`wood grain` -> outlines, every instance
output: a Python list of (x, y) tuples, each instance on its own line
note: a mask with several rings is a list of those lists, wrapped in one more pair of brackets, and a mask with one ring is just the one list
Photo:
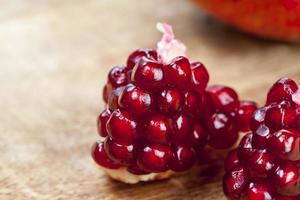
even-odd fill
[(124, 63), (129, 52), (139, 47), (153, 47), (161, 35), (154, 29), (156, 21), (165, 21), (173, 24), (178, 37), (188, 46), (188, 53), (193, 60), (200, 60), (206, 64), (211, 75), (211, 81), (233, 86), (239, 91), (242, 98), (255, 99), (262, 104), (267, 88), (279, 77), (287, 76), (300, 81), (300, 45), (265, 41), (236, 32), (214, 21), (194, 7), (190, 1), (176, 0), (153, 0), (149, 1), (129, 0), (125, 1), (93, 0), (27, 0), (0, 0), (0, 125), (0, 199), (7, 200), (80, 199), (98, 200), (103, 199), (216, 199), (225, 200), (221, 190), (220, 175), (213, 179), (202, 177), (196, 172), (180, 175), (166, 181), (130, 186), (112, 181), (96, 168), (89, 154), (91, 144), (97, 139), (95, 119), (103, 104), (101, 98), (101, 88), (105, 81), (108, 70), (114, 65)]

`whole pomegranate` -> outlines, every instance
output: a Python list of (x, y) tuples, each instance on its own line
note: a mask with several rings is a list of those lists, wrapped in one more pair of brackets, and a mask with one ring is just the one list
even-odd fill
[(194, 0), (197, 4), (217, 18), (232, 26), (249, 33), (263, 37), (268, 38), (284, 40), (300, 40), (300, 0)]
[(223, 180), (224, 193), (231, 199), (264, 200), (299, 200), (300, 198), (300, 100), (300, 90), (296, 83), (290, 79), (284, 78), (277, 81), (270, 90), (267, 96), (267, 102), (265, 106), (256, 110), (252, 118), (251, 127), (252, 132), (243, 137), (238, 148), (230, 152), (225, 161), (225, 167), (226, 173)]
[(245, 131), (249, 130), (251, 116), (256, 108), (256, 104), (252, 102), (240, 101), (236, 92), (229, 87), (218, 85), (207, 86), (209, 79), (209, 75), (204, 65), (199, 62), (191, 62), (185, 55), (185, 46), (175, 39), (171, 27), (166, 24), (159, 24), (158, 29), (165, 33), (156, 50), (150, 49), (139, 49), (131, 53), (127, 59), (126, 66), (120, 65), (113, 67), (109, 72), (107, 82), (103, 91), (103, 98), (107, 107), (101, 112), (98, 118), (98, 128), (101, 139), (94, 144), (92, 150), (92, 158), (112, 177), (127, 183), (160, 179), (168, 177), (171, 173), (184, 171), (190, 169), (199, 159), (203, 161), (203, 151), (208, 146), (212, 149), (229, 149), (236, 143), (239, 131)]

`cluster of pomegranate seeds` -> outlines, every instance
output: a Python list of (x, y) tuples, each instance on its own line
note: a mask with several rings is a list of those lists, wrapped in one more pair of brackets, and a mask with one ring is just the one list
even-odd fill
[(238, 148), (230, 152), (225, 161), (225, 167), (226, 173), (223, 180), (224, 193), (231, 199), (264, 200), (300, 200), (300, 151), (299, 147), (300, 141), (300, 90), (295, 82), (290, 79), (284, 78), (277, 81), (272, 87), (268, 93), (267, 98), (267, 102), (265, 106), (256, 110), (253, 115), (251, 122), (251, 133), (247, 134), (242, 140)]
[[(98, 118), (98, 130), (102, 140), (97, 142), (92, 149), (92, 155), (96, 163), (108, 169), (126, 168), (129, 173), (140, 175), (164, 172), (170, 170), (177, 172), (186, 170), (192, 167), (198, 159), (201, 150), (206, 146), (210, 146), (216, 149), (226, 149), (231, 147), (236, 143), (239, 131), (248, 131), (251, 117), (257, 105), (252, 102), (239, 101), (238, 96), (234, 90), (228, 87), (217, 85), (207, 86), (209, 79), (209, 75), (204, 65), (199, 62), (190, 62), (183, 52), (175, 56), (184, 46), (174, 39), (170, 27), (164, 25), (165, 34), (162, 41), (158, 45), (158, 50), (148, 49), (138, 49), (128, 56), (126, 66), (119, 65), (111, 69), (108, 75), (108, 79), (103, 91), (103, 98), (107, 106), (100, 114)], [(164, 57), (172, 55), (172, 59)]]

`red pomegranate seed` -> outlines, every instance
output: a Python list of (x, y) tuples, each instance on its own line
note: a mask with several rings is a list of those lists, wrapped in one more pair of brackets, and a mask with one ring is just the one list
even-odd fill
[(247, 101), (241, 101), (238, 108), (236, 117), (235, 122), (239, 126), (239, 130), (244, 131), (249, 131), (250, 129), (250, 123), (252, 116), (254, 112), (257, 108), (257, 104), (255, 102)]
[(159, 63), (156, 61), (143, 58), (140, 61), (134, 68), (131, 77), (132, 82), (133, 82), (137, 85), (148, 90), (151, 90), (156, 89), (162, 86), (163, 84), (164, 79), (163, 64)]
[[(286, 161), (282, 163), (281, 163), (279, 167), (276, 171), (274, 175), (273, 174), (273, 179), (278, 187), (281, 188), (286, 188), (286, 187), (295, 185), (298, 182), (299, 178), (299, 169), (294, 162)], [(299, 188), (298, 189), (299, 191)]]
[(110, 109), (106, 108), (108, 109), (106, 109), (100, 113), (100, 114), (97, 120), (98, 128), (98, 132), (101, 137), (106, 137), (108, 133), (107, 134), (106, 126), (107, 122), (109, 119), (111, 115), (111, 113)]
[(103, 90), (102, 97), (104, 102), (107, 103), (108, 103), (108, 101), (111, 91), (108, 91), (107, 85), (106, 84), (103, 88)]
[(158, 58), (158, 56), (156, 50), (141, 48), (142, 49), (137, 49), (137, 50), (130, 54), (127, 60), (127, 68), (132, 69), (133, 69), (135, 65), (139, 62), (141, 58), (145, 58), (157, 60)]
[(251, 181), (246, 189), (244, 197), (244, 199), (249, 200), (273, 200), (275, 196), (274, 191), (269, 182), (259, 179)]
[(231, 171), (235, 168), (239, 166), (240, 164), (239, 159), (237, 154), (237, 150), (235, 149), (236, 150), (231, 150), (228, 154), (224, 162), (224, 168), (226, 172)]
[(196, 161), (196, 156), (195, 151), (193, 148), (185, 146), (178, 146), (174, 148), (174, 157), (171, 163), (170, 164), (170, 168), (174, 171), (184, 171), (192, 167)]
[(117, 66), (112, 68), (108, 75), (108, 84), (107, 82), (108, 87), (114, 89), (120, 86), (126, 85), (128, 80), (127, 77), (127, 72), (124, 66)]
[(250, 127), (253, 132), (255, 132), (257, 129), (264, 121), (267, 108), (268, 107), (261, 107), (263, 108), (258, 108), (253, 114), (252, 118), (250, 122)]
[(208, 140), (209, 134), (203, 127), (200, 123), (196, 122), (193, 125), (192, 129), (191, 142), (192, 143), (194, 147), (199, 148), (203, 148), (207, 142)]
[(274, 159), (271, 154), (263, 152), (264, 151), (258, 152), (260, 151), (256, 151), (247, 159), (248, 161), (249, 167), (253, 176), (258, 177), (265, 177), (269, 175), (274, 172), (277, 166), (277, 165)]
[(202, 97), (197, 94), (191, 91), (189, 91), (184, 94), (184, 100), (183, 111), (184, 111), (188, 114), (195, 115), (199, 115), (201, 113), (202, 101)]
[(292, 80), (287, 78), (283, 78), (281, 79), (280, 79), (272, 86), (267, 95), (267, 102), (268, 106), (270, 103), (276, 102), (277, 103), (282, 101), (285, 100), (291, 101), (292, 97), (292, 94), (297, 91), (298, 87), (296, 83)]
[(160, 144), (164, 143), (168, 143), (169, 140), (172, 132), (170, 123), (171, 124), (170, 120), (166, 117), (162, 115), (156, 114), (157, 115), (153, 115), (149, 116), (145, 122), (144, 138), (148, 141), (152, 143)]
[(269, 140), (272, 135), (271, 130), (270, 131), (269, 127), (262, 123), (256, 130), (253, 135), (252, 144), (254, 148), (259, 149), (265, 149), (268, 144), (269, 144)]
[(202, 63), (198, 62), (195, 62), (191, 64), (192, 76), (192, 85), (194, 90), (200, 94), (202, 94), (207, 86), (209, 79), (209, 75), (205, 67)]
[(208, 100), (213, 107), (218, 110), (226, 112), (231, 112), (238, 108), (239, 102), (237, 93), (232, 89), (228, 87), (219, 85), (210, 85), (206, 90), (206, 92)]
[(113, 89), (110, 95), (108, 100), (108, 104), (110, 109), (113, 110), (117, 109), (119, 106), (118, 104), (119, 98), (123, 91), (125, 87), (124, 86), (120, 86), (122, 87), (119, 87), (115, 89)]
[(133, 161), (133, 145), (131, 144), (126, 144), (118, 143), (114, 141), (110, 138), (106, 138), (105, 142), (104, 143), (105, 146), (104, 147), (107, 154), (110, 159), (119, 164), (126, 165), (130, 165)]
[(97, 164), (110, 169), (117, 169), (121, 167), (121, 165), (115, 163), (109, 158), (104, 150), (102, 141), (101, 143), (98, 141), (94, 143), (92, 147), (91, 152), (92, 157)]
[(182, 103), (182, 97), (180, 92), (176, 89), (171, 89), (165, 89), (160, 92), (158, 98), (157, 104), (159, 108), (160, 111), (166, 114), (173, 114), (180, 110), (179, 109)]
[(266, 113), (265, 119), (266, 125), (276, 130), (283, 128), (293, 127), (294, 123), (295, 125), (297, 115), (296, 111), (293, 109), (289, 103), (284, 101), (285, 102), (282, 102), (276, 106), (273, 106), (268, 109)]
[(173, 130), (172, 141), (176, 144), (182, 144), (188, 141), (189, 137), (189, 133), (191, 132), (191, 121), (187, 115), (182, 114), (178, 114), (173, 117)]
[(142, 170), (154, 172), (163, 172), (168, 170), (169, 168), (169, 164), (172, 158), (172, 154), (169, 148), (169, 147), (161, 145), (147, 145), (138, 152), (137, 159), (138, 165)]
[(118, 105), (119, 103), (120, 108), (123, 108), (128, 111), (136, 113), (138, 115), (142, 115), (150, 111), (153, 102), (151, 95), (147, 92), (139, 88), (132, 84), (128, 84), (124, 89), (118, 100), (119, 100)]
[(125, 111), (122, 111), (118, 109), (112, 113), (110, 118), (107, 123), (107, 127), (108, 135), (116, 141), (126, 143), (131, 145), (136, 137), (137, 122), (133, 119), (133, 118), (131, 114)]
[(248, 173), (244, 168), (239, 165), (238, 165), (231, 170), (231, 171), (226, 173), (223, 179), (223, 183), (224, 193), (229, 197), (233, 199), (240, 199), (241, 194), (243, 190), (247, 187), (248, 183)]
[(170, 64), (165, 66), (164, 70), (167, 77), (168, 83), (173, 85), (176, 86), (181, 89), (186, 88), (189, 84), (191, 80), (191, 67), (188, 59), (182, 56), (180, 56), (173, 59)]

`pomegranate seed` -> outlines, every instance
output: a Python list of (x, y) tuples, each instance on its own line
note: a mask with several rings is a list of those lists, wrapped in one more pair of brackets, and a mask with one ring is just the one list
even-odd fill
[(192, 128), (192, 130), (191, 141), (195, 148), (196, 147), (198, 148), (205, 147), (203, 146), (207, 143), (209, 134), (208, 133), (203, 127), (200, 123), (195, 122)]
[(159, 144), (168, 142), (171, 135), (171, 133), (170, 120), (162, 115), (157, 115), (152, 115), (146, 120), (145, 125), (144, 138), (145, 136), (146, 140), (152, 143), (157, 143)]
[(261, 107), (263, 108), (258, 108), (253, 114), (253, 116), (250, 122), (250, 127), (253, 132), (255, 132), (257, 129), (264, 121), (267, 108), (268, 107)]
[(273, 158), (270, 154), (263, 152), (257, 152), (259, 151), (255, 152), (248, 158), (249, 168), (251, 169), (252, 175), (257, 177), (257, 176), (261, 177), (261, 176), (265, 177), (274, 172), (277, 165), (276, 164)]
[(223, 179), (223, 183), (224, 193), (229, 197), (233, 199), (239, 199), (241, 195), (241, 192), (247, 187), (248, 181), (248, 174), (246, 170), (242, 167), (239, 165), (238, 165), (229, 172), (226, 173)]
[(127, 72), (124, 66), (115, 66), (117, 67), (113, 67), (109, 73), (108, 78), (108, 84), (107, 82), (108, 87), (114, 89), (116, 88), (127, 84)]
[(181, 144), (186, 142), (189, 138), (189, 134), (191, 129), (190, 125), (190, 120), (187, 115), (182, 114), (178, 114), (173, 117), (173, 130), (172, 141), (177, 144)]
[(103, 96), (103, 101), (106, 103), (108, 103), (109, 96), (111, 92), (110, 90), (109, 92), (106, 84), (103, 89), (102, 98)]
[(197, 115), (201, 112), (200, 108), (201, 108), (202, 101), (201, 97), (199, 97), (196, 93), (189, 91), (184, 94), (184, 101), (183, 110), (188, 114)]
[(106, 124), (109, 119), (111, 115), (111, 113), (110, 109), (106, 108), (108, 109), (106, 109), (100, 113), (100, 114), (97, 121), (98, 127), (98, 132), (101, 137), (106, 137), (108, 134), (106, 128)]
[(253, 135), (252, 144), (254, 148), (259, 149), (265, 149), (268, 144), (269, 144), (269, 140), (272, 135), (270, 130), (269, 127), (264, 124), (261, 124), (254, 133)]
[(149, 49), (138, 49), (131, 54), (130, 54), (127, 60), (127, 68), (132, 69), (133, 69), (135, 65), (139, 62), (141, 58), (145, 58), (157, 60), (158, 58), (157, 52), (155, 50)]
[(266, 123), (269, 127), (271, 127), (276, 130), (281, 128), (283, 127), (285, 128), (292, 127), (295, 123), (297, 115), (296, 112), (291, 106), (288, 102), (281, 102), (278, 106), (274, 106), (269, 108), (266, 113), (265, 119)]
[(149, 93), (146, 92), (132, 84), (128, 84), (124, 89), (118, 100), (119, 100), (119, 106), (130, 112), (134, 112), (138, 115), (142, 115), (150, 111), (152, 104), (152, 99)]
[(121, 165), (115, 163), (109, 158), (104, 150), (102, 141), (101, 143), (98, 141), (94, 143), (92, 147), (91, 152), (92, 157), (97, 164), (110, 169), (117, 169), (121, 167)]
[(119, 98), (123, 91), (125, 87), (123, 86), (120, 87), (113, 90), (112, 91), (110, 95), (108, 100), (108, 104), (110, 109), (113, 110), (117, 109), (119, 106), (118, 104)]
[(182, 56), (180, 56), (173, 59), (170, 64), (165, 66), (164, 70), (166, 74), (168, 82), (173, 85), (174, 85), (182, 89), (186, 88), (189, 83), (191, 80), (191, 67), (188, 59)]
[(159, 145), (147, 145), (138, 152), (137, 160), (138, 164), (138, 165), (142, 170), (154, 172), (163, 172), (168, 170), (169, 168), (169, 162), (170, 162), (172, 158), (172, 154), (169, 148), (170, 147)]
[(215, 109), (226, 112), (230, 112), (229, 113), (233, 111), (239, 106), (239, 102), (237, 93), (232, 89), (228, 87), (219, 85), (210, 85), (206, 90), (207, 97), (209, 102), (210, 102)]
[(286, 187), (294, 185), (298, 182), (299, 178), (299, 169), (294, 163), (287, 161), (282, 163), (281, 163), (279, 167), (276, 171), (273, 177), (273, 179), (278, 187)]
[(128, 144), (124, 144), (118, 143), (114, 141), (110, 138), (106, 138), (104, 145), (105, 151), (106, 151), (109, 158), (115, 162), (124, 165), (128, 165), (132, 163), (133, 161), (133, 146), (132, 144), (126, 145)]
[(225, 159), (224, 164), (224, 168), (226, 172), (230, 171), (239, 166), (240, 163), (239, 160), (236, 148), (235, 150), (232, 150), (228, 153), (226, 158)]
[(274, 102), (276, 102), (277, 103), (283, 101), (281, 100), (286, 100), (291, 101), (292, 97), (292, 94), (297, 91), (298, 87), (296, 83), (292, 80), (287, 78), (281, 78), (283, 79), (279, 79), (272, 87), (269, 91), (267, 95), (267, 103), (268, 105)]
[(179, 91), (175, 89), (165, 89), (161, 91), (158, 97), (158, 99), (157, 103), (160, 110), (162, 112), (166, 114), (173, 114), (178, 111), (182, 103), (182, 99), (181, 95)]
[(110, 137), (119, 142), (123, 142), (128, 144), (132, 144), (136, 136), (137, 123), (133, 118), (130, 113), (116, 109), (111, 115), (110, 119), (108, 120), (106, 128), (107, 128), (108, 134)]
[(251, 200), (273, 200), (275, 195), (274, 196), (274, 191), (269, 183), (263, 180), (259, 179), (256, 180), (252, 181), (251, 181), (246, 189), (244, 197), (244, 199)]
[(162, 86), (164, 80), (163, 65), (155, 61), (143, 58), (140, 61), (135, 67), (133, 70), (132, 77), (132, 81), (137, 85), (148, 90), (152, 90)]
[(194, 90), (200, 94), (202, 94), (204, 91), (208, 83), (209, 79), (209, 75), (205, 67), (202, 63), (198, 62), (195, 62), (191, 64), (192, 76), (192, 85)]
[(174, 157), (170, 165), (171, 169), (174, 171), (184, 171), (192, 167), (194, 164), (196, 160), (196, 155), (194, 149), (190, 147), (184, 146), (176, 146), (174, 150)]
[(257, 104), (255, 102), (247, 101), (241, 101), (239, 104), (238, 111), (237, 109), (236, 122), (234, 123), (238, 124), (240, 130), (245, 132), (250, 130), (250, 123), (253, 113), (257, 108)]

